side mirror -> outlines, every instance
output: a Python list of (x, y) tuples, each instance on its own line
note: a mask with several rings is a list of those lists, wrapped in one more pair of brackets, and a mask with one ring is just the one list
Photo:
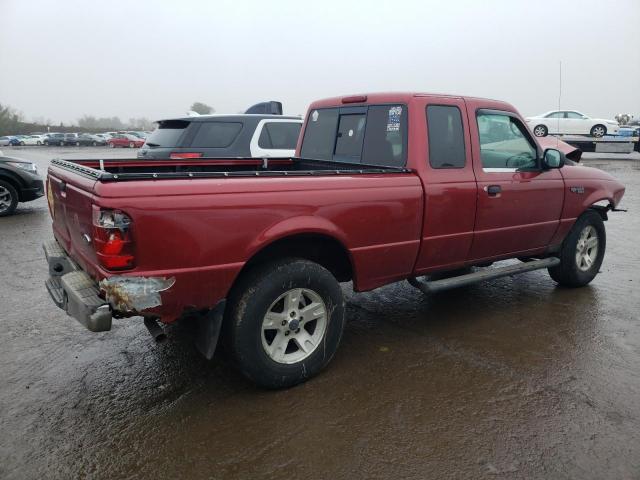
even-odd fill
[(563, 154), (558, 150), (549, 148), (545, 150), (543, 156), (543, 166), (547, 169), (562, 168), (565, 163)]

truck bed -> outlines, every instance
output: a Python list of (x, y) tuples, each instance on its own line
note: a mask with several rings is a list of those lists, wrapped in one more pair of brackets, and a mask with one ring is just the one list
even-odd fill
[(192, 160), (172, 160), (154, 161), (134, 159), (115, 159), (103, 160), (89, 159), (71, 160), (53, 159), (51, 165), (71, 170), (83, 176), (104, 182), (151, 179), (191, 178), (209, 178), (239, 176), (308, 176), (401, 173), (409, 173), (410, 169), (375, 165), (369, 165), (358, 163), (337, 162), (297, 158), (263, 159), (249, 158), (227, 159), (200, 158)]

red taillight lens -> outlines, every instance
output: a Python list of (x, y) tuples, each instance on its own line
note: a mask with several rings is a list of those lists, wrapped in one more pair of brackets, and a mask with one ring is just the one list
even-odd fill
[(170, 154), (170, 159), (188, 159), (199, 158), (203, 157), (203, 153), (199, 152), (175, 152)]
[(97, 256), (97, 258), (101, 265), (110, 270), (128, 269), (133, 268), (134, 262), (133, 245), (131, 231), (132, 222), (128, 216), (119, 210), (106, 210), (94, 205), (93, 208), (93, 241)]

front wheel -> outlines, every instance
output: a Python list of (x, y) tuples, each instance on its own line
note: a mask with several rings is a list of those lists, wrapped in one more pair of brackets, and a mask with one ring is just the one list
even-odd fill
[(0, 180), (0, 217), (11, 215), (16, 209), (18, 202), (18, 194), (16, 190), (12, 185), (7, 182)]
[(132, 142), (129, 143), (129, 148), (134, 148), (135, 146), (136, 145)]
[(586, 285), (592, 281), (598, 273), (604, 257), (606, 245), (606, 232), (602, 218), (595, 210), (589, 210), (578, 218), (572, 229), (563, 242), (560, 254), (561, 264), (548, 269), (550, 275), (559, 285), (570, 287), (580, 287)]
[(318, 264), (302, 259), (287, 259), (259, 266), (244, 275), (229, 297), (229, 305), (225, 318), (225, 330), (226, 340), (241, 372), (254, 383), (267, 388), (281, 388), (293, 386), (314, 376), (328, 364), (337, 350), (344, 327), (345, 306), (342, 291), (338, 282), (330, 272)]
[(115, 144), (113, 143), (109, 143), (109, 147), (111, 148), (115, 148)]
[(607, 131), (605, 126), (603, 125), (596, 125), (592, 127), (590, 132), (591, 136), (595, 137), (596, 138), (600, 138), (606, 135)]

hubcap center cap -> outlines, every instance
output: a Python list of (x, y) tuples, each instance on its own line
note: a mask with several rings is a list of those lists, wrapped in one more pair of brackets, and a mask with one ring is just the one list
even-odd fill
[(289, 329), (292, 330), (296, 330), (298, 329), (300, 325), (300, 321), (297, 319), (293, 319), (289, 321)]

